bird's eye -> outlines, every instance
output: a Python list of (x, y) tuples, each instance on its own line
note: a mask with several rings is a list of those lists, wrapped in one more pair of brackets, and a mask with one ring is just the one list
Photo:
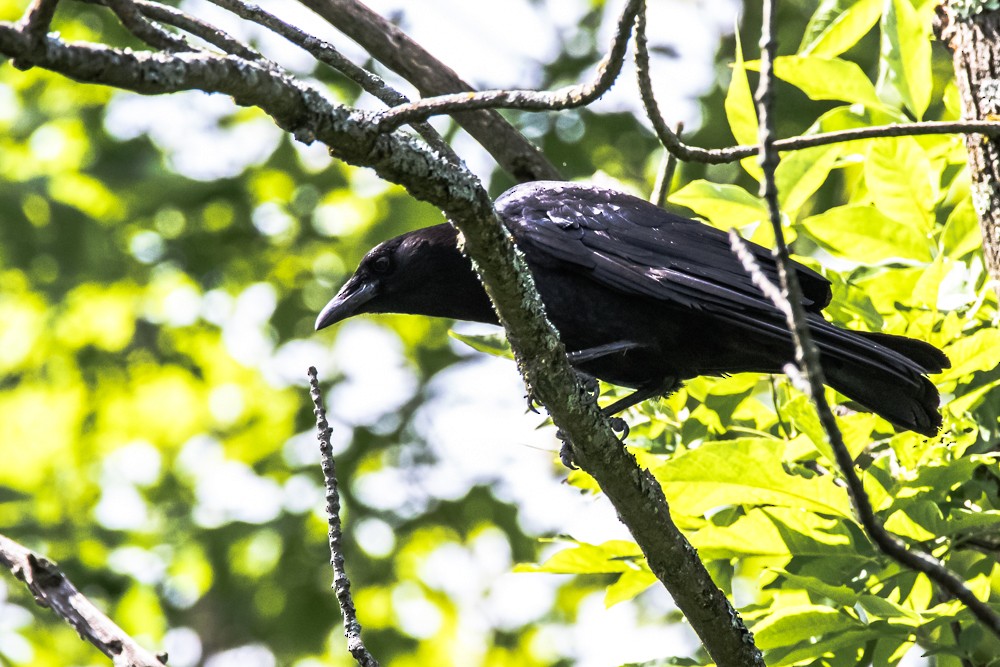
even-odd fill
[(391, 261), (389, 257), (385, 256), (380, 256), (373, 261), (372, 268), (375, 273), (382, 274), (389, 272), (391, 265)]

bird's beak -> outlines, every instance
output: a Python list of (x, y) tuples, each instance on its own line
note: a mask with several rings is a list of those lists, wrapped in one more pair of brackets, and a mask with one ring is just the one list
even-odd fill
[(322, 310), (315, 323), (315, 330), (320, 330), (362, 312), (364, 305), (371, 301), (377, 294), (377, 288), (375, 284), (358, 280), (354, 277), (342, 287), (338, 293)]

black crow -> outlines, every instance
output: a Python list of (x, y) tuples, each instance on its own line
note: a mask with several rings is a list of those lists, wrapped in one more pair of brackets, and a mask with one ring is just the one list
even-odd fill
[[(496, 200), (496, 209), (526, 259), (549, 318), (560, 333), (574, 368), (587, 375), (638, 391), (606, 409), (609, 414), (676, 387), (681, 381), (698, 376), (749, 372), (778, 373), (793, 357), (793, 347), (784, 316), (755, 286), (731, 250), (726, 233), (708, 225), (670, 213), (642, 199), (606, 188), (559, 182), (533, 182), (513, 187)], [(906, 337), (841, 329), (824, 319), (821, 311), (832, 299), (829, 280), (799, 263), (793, 263), (804, 293), (804, 304), (829, 386), (900, 427), (932, 437), (940, 429), (939, 394), (927, 376), (950, 366), (947, 356), (930, 344)], [(353, 275), (317, 317), (316, 330), (363, 313), (407, 313), (495, 324), (499, 321), (468, 259), (458, 250), (456, 229), (446, 223), (402, 234), (371, 249)], [(777, 283), (777, 268), (768, 248), (747, 243), (765, 274)]]

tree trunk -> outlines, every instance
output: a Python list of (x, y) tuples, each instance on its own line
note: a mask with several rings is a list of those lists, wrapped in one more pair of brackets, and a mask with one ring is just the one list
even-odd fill
[[(951, 52), (961, 99), (963, 120), (986, 120), (1000, 118), (1000, 81), (997, 77), (1000, 70), (1000, 12), (987, 10), (975, 16), (963, 18), (947, 0), (938, 7), (935, 34)], [(1000, 145), (995, 138), (980, 134), (967, 134), (966, 141), (972, 183), (971, 187), (974, 206), (980, 222), (987, 271), (1000, 290)]]

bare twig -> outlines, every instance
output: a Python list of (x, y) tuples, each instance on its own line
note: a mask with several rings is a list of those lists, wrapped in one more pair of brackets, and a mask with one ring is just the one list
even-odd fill
[[(770, 220), (776, 240), (775, 254), (781, 286), (780, 293), (770, 287), (764, 291), (786, 315), (795, 346), (797, 364), (809, 396), (815, 406), (840, 470), (845, 480), (856, 514), (869, 536), (882, 552), (904, 565), (923, 573), (949, 593), (963, 602), (978, 620), (1000, 638), (1000, 616), (988, 605), (980, 600), (967, 588), (962, 580), (936, 559), (925, 553), (908, 549), (901, 540), (887, 531), (878, 520), (862, 484), (854, 469), (854, 464), (824, 393), (825, 381), (817, 349), (810, 334), (797, 274), (791, 268), (788, 248), (783, 235), (774, 174), (778, 161), (778, 154), (773, 135), (772, 105), (773, 64), (776, 50), (774, 0), (765, 0), (763, 8), (760, 79), (756, 97), (759, 121), (760, 161), (763, 172), (762, 195), (768, 207)], [(753, 257), (744, 251), (740, 259), (746, 264), (753, 264)], [(742, 245), (732, 233), (730, 237), (736, 247)], [(767, 281), (758, 271), (755, 283), (760, 279)]]
[(52, 562), (0, 534), (0, 564), (7, 568), (26, 585), (39, 606), (49, 608), (76, 630), (79, 635), (119, 665), (131, 667), (165, 667), (167, 660), (166, 654), (155, 656), (147, 651), (84, 597)]
[[(164, 24), (171, 25), (201, 39), (225, 52), (253, 61), (268, 64), (273, 67), (278, 67), (253, 49), (240, 42), (224, 31), (197, 17), (193, 16), (171, 6), (145, 0), (130, 0), (145, 17)], [(102, 6), (108, 6), (107, 0), (81, 0), (79, 1)]]
[[(287, 23), (256, 5), (240, 0), (209, 0), (215, 4), (246, 20), (252, 21), (270, 30), (306, 51), (319, 61), (339, 72), (357, 84), (364, 90), (389, 106), (396, 106), (409, 103), (409, 99), (391, 87), (380, 77), (355, 64), (345, 57), (331, 44)], [(412, 126), (428, 143), (434, 149), (456, 164), (460, 159), (453, 150), (434, 128), (425, 122), (415, 122)]]
[[(145, 0), (131, 0), (143, 15), (156, 21), (173, 26), (185, 31), (226, 52), (248, 60), (275, 65), (259, 53), (222, 30), (197, 17), (193, 16), (171, 6)], [(103, 4), (107, 0), (96, 0)]]
[[(671, 186), (678, 161), (676, 156), (669, 151), (665, 151), (650, 198), (650, 202), (662, 208), (665, 204), (670, 191)], [(684, 126), (682, 122), (678, 122), (675, 127), (674, 132), (679, 136), (683, 130)]]
[(330, 441), (332, 430), (328, 423), (315, 367), (309, 367), (308, 372), (310, 391), (314, 406), (321, 457), (321, 465), (325, 481), (328, 522), (328, 536), (331, 555), (331, 564), (334, 574), (333, 587), (344, 618), (345, 635), (349, 651), (361, 667), (378, 667), (379, 664), (366, 648), (361, 637), (362, 628), (358, 619), (350, 589), (351, 584), (345, 569), (345, 560), (341, 541), (342, 535), (342, 526), (340, 516), (340, 501), (335, 462)]
[(494, 108), (510, 108), (532, 111), (569, 109), (587, 105), (600, 97), (614, 85), (622, 68), (633, 23), (643, 0), (629, 0), (619, 19), (618, 24), (607, 54), (599, 63), (597, 74), (591, 82), (566, 87), (555, 91), (497, 90), (447, 95), (425, 99), (406, 105), (399, 106), (382, 113), (375, 119), (381, 130), (389, 131), (413, 120), (454, 112)]
[(106, 4), (118, 17), (125, 28), (150, 46), (169, 52), (177, 52), (192, 51), (191, 46), (182, 38), (167, 31), (146, 19), (131, 0), (106, 0)]
[[(469, 84), (394, 25), (357, 0), (300, 0), (304, 4), (363, 47), (376, 59), (411, 83), (425, 96), (439, 95), (473, 90)], [(494, 110), (455, 114), (454, 119), (489, 152), (501, 167), (519, 181), (560, 180), (561, 174), (532, 143)]]

